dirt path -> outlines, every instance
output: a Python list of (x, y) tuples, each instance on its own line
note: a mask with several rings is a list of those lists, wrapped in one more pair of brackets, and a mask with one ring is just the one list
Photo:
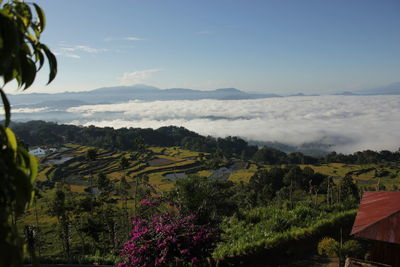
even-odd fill
[(296, 262), (286, 265), (279, 266), (282, 267), (338, 267), (339, 265), (338, 259), (334, 258), (329, 258), (317, 256), (313, 256), (312, 258), (307, 259)]

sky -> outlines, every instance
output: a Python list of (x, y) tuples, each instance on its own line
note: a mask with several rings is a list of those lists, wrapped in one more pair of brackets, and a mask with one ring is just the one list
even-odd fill
[(47, 26), (41, 40), (58, 56), (59, 74), (51, 85), (47, 86), (45, 69), (28, 92), (54, 93), (58, 92), (90, 90), (102, 87), (139, 84), (146, 84), (164, 88), (187, 88), (205, 90), (233, 87), (246, 91), (285, 94), (302, 92), (323, 94), (339, 91), (346, 91), (383, 86), (400, 81), (400, 0), (301, 0), (132, 0), (128, 1), (118, 0), (36, 0), (46, 13)]

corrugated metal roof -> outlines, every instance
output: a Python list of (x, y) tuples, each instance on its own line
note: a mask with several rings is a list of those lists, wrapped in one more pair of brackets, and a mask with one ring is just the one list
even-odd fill
[(400, 191), (392, 192), (383, 192), (377, 191), (375, 192), (364, 192), (360, 205), (353, 227), (351, 234), (357, 237), (394, 243), (400, 243)]

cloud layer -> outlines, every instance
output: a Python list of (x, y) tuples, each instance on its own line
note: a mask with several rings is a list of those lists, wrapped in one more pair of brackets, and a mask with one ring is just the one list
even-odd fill
[(228, 101), (210, 100), (182, 101), (161, 101), (145, 102), (133, 101), (125, 103), (116, 104), (81, 106), (68, 109), (67, 112), (73, 114), (78, 118), (68, 123), (84, 125), (108, 126), (116, 128), (127, 127), (157, 128), (163, 126), (173, 125), (182, 126), (204, 135), (210, 135), (224, 137), (230, 135), (240, 136), (249, 140), (274, 141), (297, 145), (307, 142), (320, 142), (333, 145), (332, 149), (340, 152), (349, 153), (359, 150), (370, 149), (379, 150), (383, 149), (396, 150), (400, 145), (400, 96), (317, 96), (312, 97), (298, 97), (276, 98), (249, 100), (232, 100)]

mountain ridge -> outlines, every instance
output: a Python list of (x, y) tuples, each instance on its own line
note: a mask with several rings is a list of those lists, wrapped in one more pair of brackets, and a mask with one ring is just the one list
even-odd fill
[[(242, 91), (236, 88), (218, 88), (214, 90), (201, 90), (182, 88), (174, 88), (162, 89), (152, 86), (142, 84), (138, 84), (131, 86), (125, 86), (103, 87), (91, 90), (76, 92), (48, 93), (16, 94), (9, 94), (10, 100), (14, 107), (19, 107), (31, 105), (37, 107), (54, 106), (61, 102), (63, 107), (67, 107), (70, 101), (71, 107), (76, 105), (78, 101), (89, 105), (98, 104), (111, 104), (125, 102), (131, 100), (149, 101), (176, 100), (200, 100), (204, 99), (227, 100), (235, 100), (256, 99), (280, 97), (289, 97), (293, 96), (297, 97), (310, 96), (315, 96), (308, 94), (300, 93), (284, 96), (272, 93), (259, 93)], [(370, 95), (400, 95), (400, 82), (396, 82), (385, 86), (373, 88), (350, 91), (343, 91), (330, 94), (331, 95), (357, 96)]]
[(65, 104), (68, 101), (81, 101), (90, 104), (119, 103), (131, 100), (153, 101), (160, 100), (198, 100), (205, 99), (228, 100), (253, 99), (277, 97), (282, 97), (276, 94), (256, 93), (248, 93), (235, 88), (221, 88), (209, 91), (198, 90), (182, 88), (177, 88), (161, 89), (156, 87), (144, 85), (135, 85), (133, 86), (126, 86), (104, 87), (88, 91), (74, 92), (67, 92), (51, 94), (42, 93), (26, 94), (10, 94), (10, 99), (13, 104), (17, 106), (22, 105), (32, 105), (39, 106), (43, 103), (56, 102), (64, 101)]

